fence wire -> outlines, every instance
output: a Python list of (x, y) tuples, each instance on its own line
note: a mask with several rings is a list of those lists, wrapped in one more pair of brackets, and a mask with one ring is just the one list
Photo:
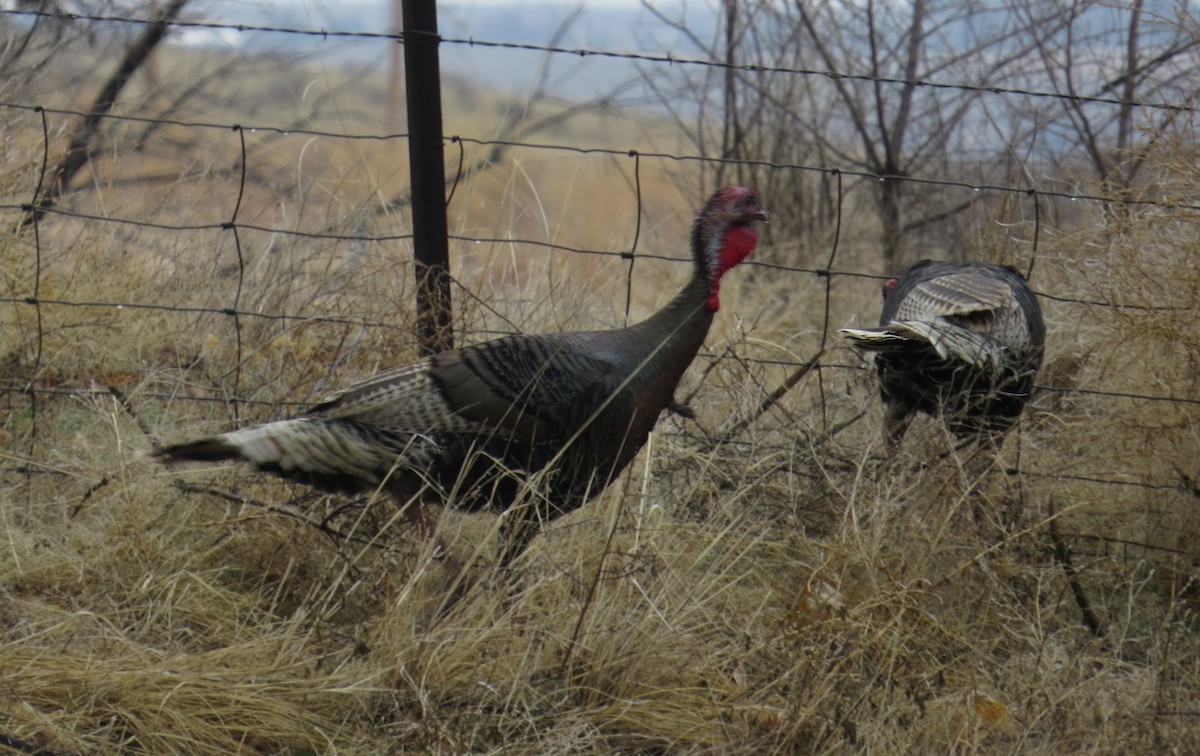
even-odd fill
[[(673, 66), (694, 66), (751, 73), (782, 74), (824, 78), (834, 80), (863, 81), (879, 84), (941, 89), (987, 94), (1043, 98), (1086, 104), (1096, 104), (1182, 112), (1196, 112), (1196, 106), (1179, 103), (1146, 101), (1011, 87), (851, 73), (828, 70), (757, 64), (740, 64), (711, 59), (675, 56), (669, 53), (659, 54), (482, 39), (434, 35), (441, 44), (471, 47), (487, 47), (514, 51), (567, 56), (573, 58), (607, 58)], [(403, 45), (405, 33), (330, 30), (298, 27), (176, 20), (170, 26), (179, 29), (249, 33), (264, 33), (338, 39), (388, 41)], [(157, 20), (118, 15), (78, 13), (29, 9), (0, 9), (0, 15), (140, 26), (162, 23)], [(427, 35), (427, 32), (411, 32), (412, 36)]]
[[(329, 130), (93, 112), (29, 102), (0, 102), (0, 110), (37, 115), (43, 139), (26, 201), (0, 202), (0, 212), (10, 227), (29, 234), (33, 268), (28, 293), (0, 298), (0, 304), (32, 310), (34, 339), (27, 381), (0, 385), (0, 396), (25, 397), (30, 411), (31, 449), (38, 444), (40, 398), (104, 396), (111, 390), (102, 386), (61, 386), (42, 382), (47, 313), (58, 308), (153, 311), (183, 318), (205, 315), (228, 319), (233, 337), (231, 391), (226, 395), (187, 395), (146, 390), (140, 396), (175, 403), (227, 404), (236, 424), (244, 406), (298, 409), (306, 403), (262, 399), (244, 392), (245, 330), (254, 321), (328, 325), (402, 332), (401, 327), (378, 320), (330, 314), (319, 310), (290, 312), (246, 308), (244, 301), (248, 272), (243, 236), (252, 233), (302, 239), (371, 244), (411, 240), (411, 234), (346, 233), (332, 229), (307, 230), (280, 224), (253, 223), (242, 218), (249, 178), (247, 133), (262, 133), (318, 139), (391, 143), (408, 139), (405, 133), (356, 134)], [(58, 205), (42, 207), (48, 173), (56, 159), (49, 118), (97, 118), (104, 122), (231, 132), (237, 136), (233, 194), (225, 220), (202, 223), (167, 223), (109, 213), (88, 213)], [(892, 181), (950, 189), (967, 195), (981, 192), (1012, 195), (1033, 205), (1032, 239), (1039, 239), (1044, 228), (1038, 200), (1054, 199), (1116, 207), (1139, 207), (1171, 212), (1200, 210), (1200, 204), (960, 180), (873, 173), (852, 168), (645, 150), (633, 147), (624, 149), (456, 134), (446, 137), (446, 144), (458, 147), (460, 175), (465, 147), (522, 149), (532, 153), (628, 160), (632, 162), (631, 212), (634, 219), (632, 237), (624, 249), (586, 248), (539, 238), (451, 234), (453, 240), (469, 244), (491, 244), (544, 249), (554, 253), (613, 258), (626, 262), (624, 315), (629, 320), (638, 260), (690, 265), (690, 258), (641, 251), (644, 210), (642, 171), (648, 162), (688, 163), (822, 174), (834, 181), (836, 205), (833, 236), (820, 268), (751, 259), (746, 266), (817, 281), (823, 300), (819, 353), (826, 353), (830, 342), (833, 287), (836, 279), (885, 280), (888, 276), (844, 266), (841, 250), (847, 179)], [(233, 293), (227, 300), (198, 305), (129, 300), (63, 298), (43, 294), (46, 265), (42, 227), (55, 219), (138, 228), (181, 234), (215, 233), (228, 239), (235, 256)], [(706, 66), (777, 75), (814, 76), (977, 92), (988, 95), (1054, 98), (1066, 101), (1195, 113), (1193, 106), (946, 82), (920, 81), (829, 71), (749, 65), (639, 53), (520, 44), (492, 40), (441, 38), (443, 44), (494, 47), (518, 52), (621, 58), (650, 64)], [(861, 366), (841, 364), (824, 357), (816, 362), (736, 356), (742, 362), (797, 371), (813, 368), (821, 430), (828, 433), (826, 373), (832, 370), (862, 370)], [(331, 38), (403, 40), (403, 35), (177, 21), (171, 27), (242, 32), (252, 31)], [(1200, 398), (1113, 390), (1098, 386), (1067, 387), (1040, 385), (1037, 390), (1054, 394), (1190, 406), (1200, 405)], [(1194, 301), (1154, 305), (1071, 296), (1058, 291), (1037, 289), (1041, 297), (1059, 304), (1150, 312), (1196, 312)], [(155, 21), (122, 16), (4, 9), (2, 15), (121, 24), (151, 24)], [(1057, 477), (1096, 484), (1188, 492), (1186, 481), (1147, 481), (1064, 473)], [(512, 326), (510, 330), (472, 330), (476, 337), (519, 331), (497, 308), (475, 296), (475, 301)], [(710, 367), (730, 355), (705, 351), (699, 357)], [(758, 383), (763, 396), (770, 396), (772, 387)]]

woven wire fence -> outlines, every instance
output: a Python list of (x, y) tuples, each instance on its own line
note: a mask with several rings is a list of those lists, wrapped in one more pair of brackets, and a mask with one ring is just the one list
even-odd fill
[[(160, 318), (183, 335), (201, 328), (217, 336), (227, 353), (211, 382), (184, 390), (165, 381), (139, 383), (135, 400), (173, 407), (219, 404), (228, 408), (228, 425), (238, 424), (250, 407), (255, 418), (297, 411), (339, 380), (404, 361), (384, 350), (372, 364), (360, 354), (354, 367), (346, 366), (344, 347), (370, 342), (402, 353), (411, 342), (410, 321), (351, 312), (315, 287), (309, 297), (276, 297), (259, 289), (263, 260), (279, 248), (317, 245), (339, 278), (356, 269), (365, 278), (411, 276), (411, 235), (403, 223), (404, 183), (392, 181), (385, 223), (375, 214), (333, 213), (337, 187), (319, 213), (270, 211), (269, 189), (278, 182), (269, 165), (302, 162), (305, 152), (328, 144), (327, 164), (358, 150), (404, 151), (407, 134), (279, 125), (252, 111), (207, 119), (63, 107), (57, 99), (0, 102), (0, 116), (20, 138), (5, 154), (10, 183), (0, 195), (0, 215), (22, 256), (0, 299), (14, 341), (0, 388), (4, 407), (28, 413), (26, 453), (13, 453), (7, 471), (29, 474), (38, 467), (40, 415), (49, 401), (109, 395), (127, 406), (128, 365), (71, 375), (52, 369), (52, 332), (92, 319), (117, 332), (132, 313)], [(511, 170), (513, 159), (602, 166), (623, 176), (626, 188), (620, 198), (626, 241), (590, 247), (508, 228), (493, 234), (451, 229), (456, 249), (488, 248), (610, 261), (623, 267), (624, 317), (629, 318), (648, 263), (683, 270), (692, 264), (678, 243), (665, 255), (643, 241), (643, 225), (655, 214), (644, 174), (745, 169), (813, 175), (832, 187), (832, 230), (817, 247), (771, 238), (773, 253), (745, 263), (758, 277), (816, 293), (809, 338), (797, 342), (800, 357), (733, 347), (702, 352), (697, 369), (705, 376), (720, 361), (732, 361), (754, 375), (750, 410), (732, 427), (741, 432), (767, 413), (784, 412), (783, 423), (804, 419), (819, 435), (840, 427), (827, 403), (847, 383), (870, 393), (874, 381), (867, 364), (837, 343), (836, 330), (854, 310), (869, 324), (878, 309), (877, 284), (893, 274), (847, 243), (846, 229), (858, 216), (862, 186), (885, 180), (1007, 203), (1023, 221), (1014, 225), (1022, 264), (1050, 313), (1051, 326), (1089, 320), (1098, 312), (1132, 321), (1196, 315), (1197, 301), (1160, 301), (1109, 287), (1093, 290), (1068, 282), (1072, 264), (1063, 264), (1061, 248), (1044, 259), (1040, 241), (1060, 231), (1061, 206), (1082, 207), (1096, 222), (1123, 213), (1155, 213), (1187, 220), (1200, 204), (1163, 195), (1045, 189), (1071, 180), (1018, 184), (937, 176), (886, 175), (838, 165), (812, 165), (664, 151), (633, 143), (624, 148), (466, 133), (447, 134), (449, 208), (470, 202), (471, 165)], [(120, 151), (93, 156), (93, 177), (63, 188), (61, 201), (46, 203), (50, 177), (63, 159), (63, 134), (89, 118), (133, 141), (164, 135), (203, 154), (204, 165), (178, 177), (159, 177), (166, 195), (162, 204), (107, 202), (102, 197), (141, 190), (137, 176), (122, 175)], [(714, 60), (474, 39), (440, 38), (443, 45), (497, 48), (523, 54), (627, 59), (645, 66), (689, 66), (733, 69), (757, 75), (849, 79), (972, 92), (982, 97), (1024, 97), (1192, 114), (1192, 105), (940, 81), (914, 81), (824, 70), (736, 65)], [(56, 295), (69, 264), (71, 244), (90, 237), (128, 241), (151, 265), (177, 272), (194, 267), (161, 250), (212, 249), (208, 278), (161, 289), (138, 286), (138, 296), (81, 296), (84, 286)], [(1137, 391), (1124, 382), (1042, 381), (1036, 390), (1055, 401), (1100, 401), (1131, 417), (1160, 405), (1191, 427), (1200, 399), (1191, 386), (1147, 379)], [(247, 366), (281, 333), (319, 327), (337, 346), (296, 355), (313, 361), (312, 380), (302, 390), (246, 379)], [(1046, 465), (1023, 474), (1198, 497), (1200, 470), (1175, 466), (1175, 472)], [(462, 281), (454, 296), (476, 316), (459, 327), (464, 343), (523, 330), (521, 318)], [(174, 21), (171, 27), (403, 43), (402, 35)], [(149, 25), (154, 21), (126, 16), (4, 10), (6, 15), (72, 24)], [(778, 400), (801, 380), (810, 391), (804, 411), (787, 413)], [(397, 311), (403, 310), (410, 289), (396, 282)], [(191, 377), (199, 358), (189, 354), (177, 359)], [(194, 204), (183, 214), (170, 203), (186, 194)], [(388, 257), (388, 267), (361, 265), (371, 255)], [(322, 275), (307, 263), (295, 275), (316, 280)], [(1056, 262), (1058, 275), (1043, 276), (1041, 269)], [(740, 305), (739, 317), (748, 317), (754, 300)], [(275, 272), (271, 286), (287, 277)]]

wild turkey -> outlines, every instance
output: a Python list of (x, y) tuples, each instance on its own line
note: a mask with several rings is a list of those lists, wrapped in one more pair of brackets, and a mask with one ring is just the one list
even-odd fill
[[(767, 217), (754, 192), (740, 187), (726, 187), (713, 194), (696, 217), (690, 236), (695, 272), (681, 292), (648, 320), (617, 330), (507, 336), (457, 350), (444, 352), (380, 374), (348, 388), (298, 416), (163, 448), (154, 454), (162, 462), (244, 460), (261, 470), (328, 490), (359, 491), (382, 487), (428, 529), (421, 505), (435, 501), (468, 510), (508, 508), (517, 496), (523, 476), (547, 469), (545, 495), (526, 513), (544, 520), (575, 509), (605, 488), (640, 450), (664, 409), (674, 407), (673, 392), (704, 340), (718, 307), (721, 277), (753, 252), (758, 238), (753, 222)], [(505, 559), (533, 532), (522, 526)]]
[(890, 448), (899, 445), (914, 411), (943, 417), (951, 430), (961, 437), (986, 436), (1006, 430), (1016, 422), (1028, 399), (1043, 357), (1045, 328), (1038, 301), (1023, 277), (1012, 267), (984, 262), (938, 262), (925, 260), (913, 266), (901, 276), (887, 281), (883, 288), (884, 303), (879, 328), (840, 330), (853, 345), (875, 352), (882, 398), (885, 404), (884, 435)]

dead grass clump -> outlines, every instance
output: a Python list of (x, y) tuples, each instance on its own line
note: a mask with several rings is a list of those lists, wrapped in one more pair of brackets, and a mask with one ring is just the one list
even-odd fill
[[(477, 751), (488, 742), (558, 751), (585, 732), (592, 747), (633, 750), (728, 745), (731, 735), (718, 723), (744, 705), (733, 677), (740, 646), (728, 641), (756, 618), (761, 607), (744, 605), (762, 594), (738, 590), (754, 586), (753, 535), (733, 528), (705, 542), (694, 529), (644, 529), (613, 492), (597, 502), (607, 510), (600, 518), (580, 512), (555, 525), (524, 559), (515, 588), (485, 577), (443, 616), (420, 614), (420, 607), (438, 604), (438, 578), (413, 575), (417, 582), (400, 590), (404, 600), (393, 606), (370, 641), (372, 656), (394, 671), (394, 681), (401, 693), (390, 701), (394, 717), (417, 709), (457, 718), (439, 727), (458, 733), (455, 748)], [(472, 719), (475, 740), (464, 740), (459, 715)], [(595, 545), (607, 542), (610, 548), (598, 552)], [(618, 528), (610, 542), (606, 531)]]
[[(1139, 584), (1181, 610), (1198, 564), (1196, 501), (1196, 430), (1200, 381), (1196, 366), (1200, 335), (1196, 317), (1200, 280), (1194, 268), (1196, 217), (1191, 211), (1125, 207), (1113, 209), (1093, 226), (1062, 241), (1073, 254), (1047, 258), (1045, 274), (1062, 298), (1076, 301), (1046, 303), (1055, 324), (1047, 354), (1064, 354), (1065, 369), (1055, 370), (1035, 421), (1053, 428), (1053, 436), (1035, 442), (1026, 458), (1043, 514), (1055, 516), (1070, 547), (1098, 568), (1093, 574), (1102, 581), (1114, 566), (1117, 583)], [(1174, 152), (1161, 168), (1164, 186), (1191, 186), (1197, 178), (1193, 165)], [(1050, 455), (1049, 440), (1061, 451)]]
[[(320, 701), (339, 696), (328, 691), (329, 681), (313, 674), (307, 662), (287, 664), (286, 633), (274, 639), (227, 646), (206, 654), (180, 656), (172, 654), (147, 655), (143, 644), (117, 642), (115, 628), (97, 628), (83, 615), (65, 615), (49, 624), (27, 628), (30, 636), (25, 643), (9, 641), (0, 661), (7, 682), (1, 698), (7, 717), (6, 729), (53, 750), (88, 752), (115, 750), (153, 752), (325, 750), (340, 726), (313, 711), (331, 708)], [(68, 632), (82, 636), (72, 647), (44, 648), (36, 639)], [(86, 637), (98, 631), (110, 637), (110, 643), (98, 647)]]

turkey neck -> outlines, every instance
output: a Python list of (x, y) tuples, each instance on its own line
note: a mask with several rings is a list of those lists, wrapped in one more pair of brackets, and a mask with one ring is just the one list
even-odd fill
[(673, 398), (675, 389), (703, 343), (719, 305), (718, 291), (723, 274), (746, 258), (757, 243), (757, 235), (746, 222), (718, 229), (712, 227), (710, 213), (702, 212), (692, 229), (691, 244), (695, 267), (691, 279), (673, 299), (648, 319), (621, 331), (620, 341), (627, 352), (630, 385), (639, 386), (637, 403), (652, 414), (651, 423)]
[(628, 349), (627, 355), (635, 361), (628, 366), (632, 375), (630, 383), (641, 387), (645, 397), (653, 397), (653, 406), (645, 408), (660, 412), (672, 398), (675, 388), (703, 343), (712, 322), (714, 313), (707, 306), (711, 291), (707, 277), (698, 273), (671, 301), (646, 320), (622, 330), (622, 340)]

